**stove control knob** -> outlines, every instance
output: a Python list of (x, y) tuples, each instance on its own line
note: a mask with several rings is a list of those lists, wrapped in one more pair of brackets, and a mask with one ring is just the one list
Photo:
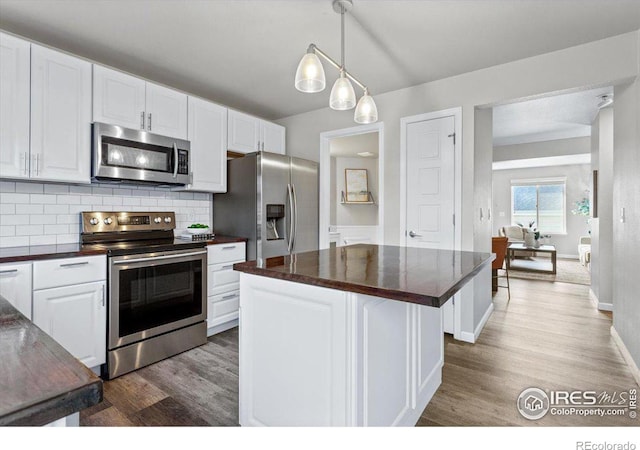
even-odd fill
[(104, 219), (104, 223), (107, 225), (109, 225), (113, 222), (111, 217), (108, 217)]
[(90, 224), (95, 226), (96, 225), (100, 222), (99, 221), (97, 218), (94, 217), (89, 220), (89, 222)]
[(155, 219), (154, 217), (154, 222), (158, 224), (161, 223), (162, 220), (161, 217), (156, 217)]
[(171, 223), (172, 220), (171, 217), (168, 216), (164, 218), (164, 222), (167, 223)]

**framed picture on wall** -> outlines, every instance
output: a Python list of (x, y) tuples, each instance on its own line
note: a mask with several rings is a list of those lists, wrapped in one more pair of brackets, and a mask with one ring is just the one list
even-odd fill
[(367, 169), (345, 169), (345, 178), (346, 202), (369, 202), (368, 178)]

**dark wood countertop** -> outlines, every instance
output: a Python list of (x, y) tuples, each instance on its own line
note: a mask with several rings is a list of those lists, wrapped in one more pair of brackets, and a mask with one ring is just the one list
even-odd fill
[(0, 425), (29, 426), (37, 426), (44, 425), (103, 401), (103, 381), (69, 353), (65, 349), (19, 312), (6, 300), (0, 296)]
[(261, 265), (255, 261), (234, 264), (235, 270), (256, 275), (381, 297), (435, 307), (440, 307), (470, 279), (495, 258), (494, 254), (486, 253), (359, 244), (266, 259)]
[(49, 245), (26, 246), (18, 247), (0, 248), (0, 263), (28, 261), (73, 257), (106, 254), (106, 250), (87, 247), (77, 243), (71, 244)]
[[(108, 250), (96, 246), (88, 245), (82, 245), (79, 243), (71, 244), (47, 245), (0, 248), (0, 264), (4, 263), (32, 261), (72, 257), (106, 254)], [(211, 245), (232, 243), (239, 242), (246, 242), (247, 238), (219, 235), (210, 240), (204, 241), (204, 245)], [(187, 241), (176, 238), (176, 242), (183, 243)]]

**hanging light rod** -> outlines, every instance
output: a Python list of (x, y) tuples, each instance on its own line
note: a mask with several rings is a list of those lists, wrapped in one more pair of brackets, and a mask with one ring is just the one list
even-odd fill
[[(321, 92), (326, 87), (326, 81), (324, 69), (318, 55), (338, 70), (340, 74), (332, 89), (330, 97), (330, 108), (337, 110), (349, 110), (355, 106), (354, 120), (358, 123), (372, 123), (378, 121), (377, 107), (366, 86), (345, 69), (345, 13), (351, 10), (353, 6), (352, 0), (333, 0), (333, 9), (341, 15), (341, 63), (337, 62), (320, 49), (313, 43), (308, 46), (306, 54), (302, 58), (297, 69), (295, 79), (295, 88), (302, 92), (309, 93)], [(357, 85), (365, 92), (356, 105), (356, 97), (350, 80)]]

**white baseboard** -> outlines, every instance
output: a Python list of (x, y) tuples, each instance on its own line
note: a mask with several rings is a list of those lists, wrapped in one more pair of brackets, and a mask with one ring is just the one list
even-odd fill
[(629, 367), (632, 373), (632, 375), (638, 385), (640, 385), (640, 370), (635, 362), (621, 338), (613, 326), (611, 326), (611, 335), (625, 361)]
[(598, 310), (605, 311), (613, 311), (613, 305), (612, 303), (600, 302), (599, 300), (591, 288), (589, 290), (589, 297), (591, 301), (591, 302)]
[(491, 303), (485, 312), (479, 323), (476, 327), (473, 333), (465, 331), (460, 332), (459, 340), (470, 343), (475, 343), (485, 325), (492, 313), (494, 309), (493, 303)]

